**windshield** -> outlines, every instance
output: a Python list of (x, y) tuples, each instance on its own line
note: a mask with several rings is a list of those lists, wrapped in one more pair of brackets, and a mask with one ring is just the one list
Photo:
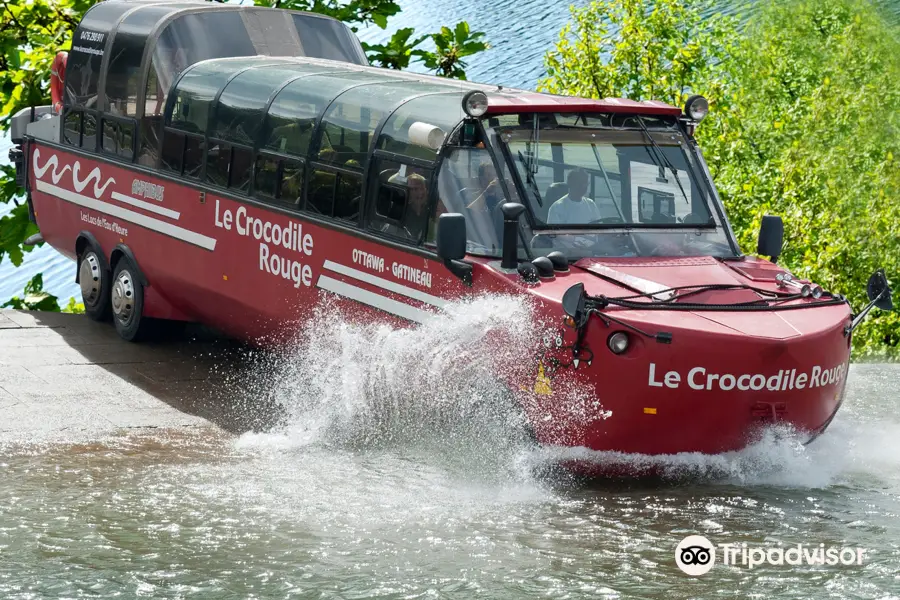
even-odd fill
[(649, 118), (644, 122), (632, 117), (628, 119), (629, 127), (601, 127), (601, 120), (568, 115), (540, 115), (536, 121), (532, 115), (517, 115), (514, 126), (495, 121), (489, 135), (514, 168), (514, 175), (525, 194), (524, 202), (530, 211), (532, 229), (527, 237), (534, 255), (561, 249), (569, 258), (628, 256), (734, 256), (726, 231), (687, 141), (675, 123)]

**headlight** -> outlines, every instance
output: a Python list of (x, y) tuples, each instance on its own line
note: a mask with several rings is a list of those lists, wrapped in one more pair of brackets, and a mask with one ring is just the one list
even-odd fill
[(628, 349), (629, 343), (629, 337), (627, 333), (621, 331), (615, 332), (609, 336), (607, 344), (610, 350), (615, 354), (619, 355), (623, 353)]
[(488, 106), (488, 99), (485, 93), (480, 91), (475, 90), (467, 93), (462, 100), (463, 109), (466, 114), (471, 117), (480, 117), (486, 113)]
[(699, 95), (691, 95), (686, 102), (684, 111), (687, 116), (694, 121), (699, 122), (703, 120), (707, 115), (709, 111), (709, 105), (707, 99)]

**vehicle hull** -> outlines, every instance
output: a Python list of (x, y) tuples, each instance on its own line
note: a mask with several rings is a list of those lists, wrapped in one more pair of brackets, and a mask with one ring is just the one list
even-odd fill
[[(199, 321), (253, 343), (278, 344), (318, 317), (316, 309), (328, 298), (354, 319), (402, 324), (424, 322), (449, 301), (485, 292), (527, 296), (533, 301), (534, 321), (546, 324), (511, 373), (498, 373), (516, 395), (542, 444), (639, 454), (716, 453), (738, 449), (748, 444), (763, 426), (788, 425), (810, 439), (825, 429), (841, 403), (850, 355), (849, 339), (843, 332), (851, 314), (845, 303), (770, 312), (718, 312), (609, 309), (612, 315), (650, 334), (671, 333), (671, 343), (661, 343), (593, 315), (579, 345), (581, 359), (575, 364), (576, 330), (564, 327), (560, 302), (563, 292), (574, 283), (584, 283), (589, 294), (630, 295), (629, 291), (581, 264), (536, 285), (524, 285), (517, 274), (500, 269), (496, 261), (472, 257), (474, 286), (468, 287), (427, 250), (407, 248), (348, 224), (340, 224), (165, 176), (152, 170), (32, 140), (27, 144), (30, 198), (44, 240), (72, 259), (88, 238), (112, 265), (120, 256), (133, 256), (146, 284), (144, 316)], [(606, 261), (609, 268), (628, 270), (670, 285), (750, 281), (730, 267), (711, 260)], [(615, 355), (606, 347), (609, 334), (626, 330), (631, 344), (623, 355)], [(778, 270), (766, 261), (746, 259), (756, 271)], [(774, 288), (774, 278), (763, 277), (752, 284)]]

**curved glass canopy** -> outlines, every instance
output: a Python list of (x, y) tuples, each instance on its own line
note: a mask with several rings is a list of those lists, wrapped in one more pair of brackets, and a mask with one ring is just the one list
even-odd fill
[(470, 88), (455, 82), (445, 83), (397, 76), (390, 72), (358, 69), (330, 61), (311, 61), (270, 57), (248, 57), (204, 61), (188, 68), (171, 90), (165, 117), (166, 128), (246, 147), (253, 150), (306, 159), (362, 173), (366, 167), (371, 153), (380, 150), (431, 162), (436, 161), (438, 148), (427, 145), (410, 133), (413, 124), (448, 135), (465, 116), (461, 107), (461, 98)]

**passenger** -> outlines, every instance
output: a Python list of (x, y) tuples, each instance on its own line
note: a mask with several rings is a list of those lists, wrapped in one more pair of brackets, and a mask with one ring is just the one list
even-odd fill
[(324, 148), (319, 152), (318, 161), (326, 163), (332, 163), (336, 161), (337, 154), (334, 149), (330, 148)]
[(598, 221), (602, 218), (601, 212), (593, 201), (585, 196), (588, 188), (588, 173), (581, 169), (574, 169), (567, 174), (567, 183), (568, 193), (555, 202), (549, 209), (547, 221), (548, 224), (587, 224)]
[(404, 219), (404, 228), (408, 233), (412, 239), (418, 240), (426, 229), (428, 221), (427, 208), (427, 197), (428, 193), (426, 180), (421, 174), (413, 173), (407, 176), (408, 202), (408, 207)]
[(312, 125), (305, 123), (290, 123), (274, 128), (272, 131), (270, 144), (274, 142), (277, 146), (279, 151), (298, 155), (306, 153), (311, 135)]
[(492, 163), (486, 161), (479, 164), (477, 172), (478, 183), (481, 190), (480, 194), (470, 203), (465, 207), (470, 210), (485, 210), (490, 213), (502, 202), (503, 198), (502, 190)]

